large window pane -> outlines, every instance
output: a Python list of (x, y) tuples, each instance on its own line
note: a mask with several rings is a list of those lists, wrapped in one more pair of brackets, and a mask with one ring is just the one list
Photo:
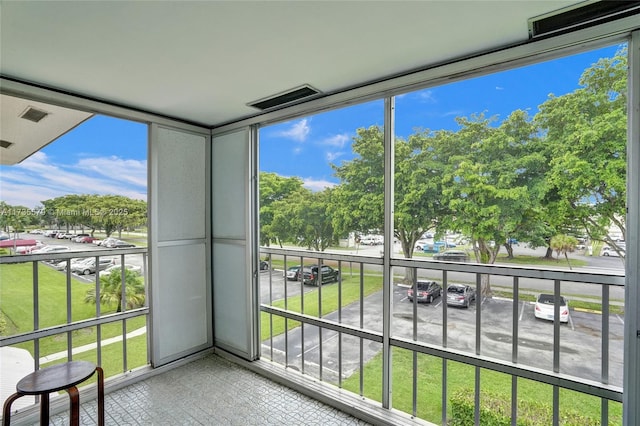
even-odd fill
[[(624, 319), (624, 295), (622, 286), (591, 283), (570, 274), (575, 271), (624, 273), (626, 184), (627, 70), (626, 45), (615, 45), (577, 55), (404, 94), (395, 98), (395, 234), (399, 241), (393, 256), (416, 260), (416, 268), (395, 268), (392, 336), (445, 347), (585, 379), (622, 386), (622, 330)], [(559, 271), (556, 279), (544, 279), (542, 275), (514, 278), (520, 267)], [(466, 265), (500, 265), (494, 273), (464, 273)], [(524, 398), (538, 398), (535, 389), (525, 380), (520, 390)], [(599, 420), (600, 400), (594, 399), (592, 413)], [(394, 401), (405, 386), (394, 384)]]

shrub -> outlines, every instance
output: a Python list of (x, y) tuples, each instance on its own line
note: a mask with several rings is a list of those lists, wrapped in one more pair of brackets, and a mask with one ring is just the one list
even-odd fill
[[(511, 426), (511, 402), (495, 394), (481, 392), (480, 399), (481, 403), (480, 412), (480, 424), (484, 426)], [(474, 425), (474, 395), (473, 390), (467, 388), (454, 393), (451, 399), (451, 418), (449, 422), (449, 426), (461, 426)], [(553, 424), (552, 407), (547, 404), (520, 400), (518, 404), (518, 413), (517, 426), (532, 426)], [(560, 424), (567, 426), (584, 426), (599, 425), (601, 421), (582, 415), (576, 411), (562, 410)]]

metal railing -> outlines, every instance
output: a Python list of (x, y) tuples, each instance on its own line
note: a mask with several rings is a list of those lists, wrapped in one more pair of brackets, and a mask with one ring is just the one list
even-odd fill
[[(441, 376), (441, 423), (448, 424), (450, 412), (448, 383), (450, 379), (449, 362), (463, 363), (473, 369), (474, 422), (480, 425), (482, 390), (481, 372), (488, 371), (506, 374), (511, 377), (511, 420), (514, 425), (518, 420), (519, 380), (530, 380), (550, 386), (553, 424), (559, 424), (561, 417), (560, 390), (564, 389), (600, 398), (600, 424), (609, 424), (609, 402), (622, 403), (622, 344), (616, 344), (612, 352), (610, 333), (621, 340), (623, 335), (610, 321), (623, 322), (624, 273), (552, 269), (392, 258), (389, 262), (394, 273), (398, 267), (411, 272), (404, 277), (396, 275), (390, 309), (392, 314), (389, 339), (393, 350), (408, 351), (413, 355), (413, 375), (410, 379), (411, 407), (403, 409), (413, 416), (418, 416), (419, 387), (418, 372), (418, 355), (442, 359)], [(261, 277), (263, 323), (263, 357), (316, 379), (342, 387), (345, 379), (355, 373), (359, 375), (359, 396), (366, 396), (363, 381), (367, 364), (376, 356), (382, 356), (383, 328), (382, 266), (383, 258), (268, 248), (261, 248), (261, 255), (270, 255), (270, 273)], [(291, 265), (332, 264), (341, 274), (335, 286), (310, 286), (301, 281), (287, 279), (272, 268), (274, 262), (282, 262), (284, 275)], [(419, 306), (416, 296), (411, 303), (404, 296), (412, 283), (398, 284), (406, 276), (411, 280), (434, 280), (441, 284), (442, 292), (438, 302)], [(452, 283), (463, 283), (476, 291), (477, 299), (470, 309), (456, 309), (446, 304), (446, 289)], [(532, 316), (536, 293), (548, 293), (554, 296), (554, 315), (550, 322)], [(560, 322), (560, 296), (575, 295), (566, 326)], [(499, 283), (495, 287), (503, 297), (484, 298), (482, 285), (487, 276)], [(584, 360), (575, 346), (581, 344), (600, 355), (592, 360), (585, 350)], [(499, 335), (498, 342), (487, 340), (494, 335)], [(597, 372), (590, 366), (595, 362), (599, 367)], [(616, 373), (611, 375), (613, 359)], [(348, 271), (355, 264), (355, 273)], [(351, 348), (345, 348), (348, 338)], [(611, 306), (620, 312), (612, 313)], [(381, 377), (385, 372), (375, 371)]]
[[(111, 376), (129, 371), (141, 364), (130, 361), (128, 340), (132, 335), (143, 336), (146, 364), (150, 363), (147, 329), (149, 310), (147, 302), (147, 248), (129, 248), (125, 249), (101, 249), (85, 251), (70, 251), (62, 253), (32, 254), (0, 257), (0, 268), (16, 268), (21, 264), (31, 264), (32, 268), (26, 268), (14, 272), (23, 287), (30, 280), (32, 300), (20, 300), (21, 305), (32, 308), (24, 310), (22, 320), (33, 325), (30, 331), (6, 332), (0, 338), (0, 348), (11, 346), (27, 348), (33, 358), (33, 369), (38, 371), (43, 365), (88, 357), (102, 367), (106, 361), (111, 367), (104, 373)], [(119, 296), (111, 302), (121, 308), (115, 312), (102, 312), (103, 292), (100, 277), (100, 259), (113, 258), (115, 265), (120, 265), (120, 283), (127, 283), (124, 264), (141, 263), (140, 279), (144, 281), (145, 295), (144, 304), (140, 307), (128, 308), (129, 295), (126, 285), (119, 285)], [(72, 258), (95, 258), (95, 269), (91, 275), (76, 275), (72, 273)], [(121, 342), (121, 367), (113, 367), (113, 359), (104, 359), (105, 346)], [(88, 315), (86, 309), (80, 309), (81, 304), (92, 303), (85, 300), (79, 301), (78, 296), (91, 290), (96, 310)], [(50, 311), (64, 309), (64, 319), (52, 323)], [(66, 267), (52, 275), (48, 271), (55, 262), (66, 262)], [(55, 354), (43, 349), (43, 339), (56, 340), (55, 344), (46, 345), (49, 349), (56, 348)], [(144, 325), (137, 324), (137, 330), (128, 330), (130, 320)], [(52, 283), (56, 286), (56, 293), (64, 292), (64, 296), (57, 294), (53, 299), (51, 287)], [(105, 332), (106, 328), (119, 322), (120, 326)], [(2, 282), (5, 289), (17, 283)], [(95, 328), (95, 338), (81, 336), (93, 333)], [(136, 262), (129, 262), (133, 257), (137, 257)], [(136, 353), (136, 358), (140, 359), (142, 354)], [(42, 318), (46, 315), (50, 318), (46, 321)], [(146, 318), (142, 322), (136, 318)]]

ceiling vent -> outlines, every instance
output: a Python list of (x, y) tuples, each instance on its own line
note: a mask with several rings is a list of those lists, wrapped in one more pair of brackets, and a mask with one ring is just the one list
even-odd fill
[(4, 140), (0, 140), (0, 147), (3, 148), (9, 148), (14, 143)]
[(640, 1), (610, 1), (590, 0), (576, 5), (532, 18), (528, 21), (530, 38), (537, 38), (565, 33), (619, 19), (640, 13)]
[(249, 106), (257, 108), (261, 110), (265, 110), (286, 105), (291, 104), (297, 101), (307, 100), (321, 94), (321, 92), (308, 85), (304, 85), (279, 94), (258, 100), (247, 104)]
[(39, 122), (49, 114), (50, 113), (35, 108), (33, 107), (28, 107), (27, 109), (20, 117), (27, 120), (37, 123)]

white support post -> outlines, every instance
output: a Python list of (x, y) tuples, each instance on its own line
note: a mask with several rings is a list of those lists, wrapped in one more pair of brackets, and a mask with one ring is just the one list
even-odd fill
[(633, 31), (629, 47), (628, 127), (627, 166), (627, 250), (626, 255), (625, 320), (623, 420), (624, 425), (628, 426), (640, 424), (640, 364), (640, 31)]

